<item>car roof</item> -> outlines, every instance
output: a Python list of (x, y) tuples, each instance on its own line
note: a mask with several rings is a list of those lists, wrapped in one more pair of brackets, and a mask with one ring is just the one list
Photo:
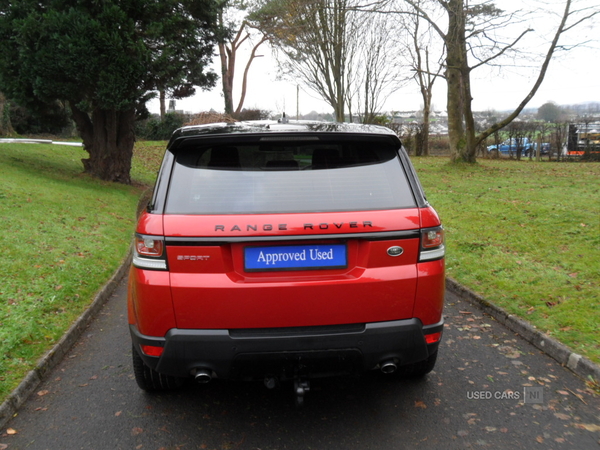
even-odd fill
[(285, 119), (277, 121), (272, 120), (258, 121), (249, 121), (229, 123), (215, 123), (200, 125), (185, 126), (174, 131), (171, 141), (181, 138), (197, 136), (215, 136), (224, 135), (286, 133), (338, 133), (361, 134), (373, 134), (383, 136), (397, 136), (392, 130), (386, 127), (376, 125), (364, 124), (330, 122), (290, 120)]

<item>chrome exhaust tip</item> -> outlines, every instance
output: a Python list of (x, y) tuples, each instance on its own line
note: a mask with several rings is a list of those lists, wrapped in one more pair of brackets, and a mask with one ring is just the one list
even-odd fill
[(197, 369), (195, 374), (194, 377), (195, 381), (200, 384), (204, 384), (208, 383), (212, 380), (212, 376), (211, 371), (210, 371), (206, 369)]
[(397, 370), (397, 366), (395, 362), (392, 360), (388, 360), (381, 363), (380, 364), (380, 368), (381, 372), (385, 374), (389, 374), (393, 373)]

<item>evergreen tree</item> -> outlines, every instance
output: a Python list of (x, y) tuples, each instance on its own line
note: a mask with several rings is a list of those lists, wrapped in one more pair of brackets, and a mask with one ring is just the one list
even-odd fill
[(216, 0), (102, 0), (50, 0), (42, 2), (35, 0), (0, 0), (0, 90), (23, 105), (34, 99), (50, 103), (59, 100), (67, 102), (89, 157), (82, 160), (85, 171), (104, 180), (129, 183), (134, 137), (135, 108), (147, 100), (149, 91), (166, 89), (181, 96), (193, 92), (193, 85), (214, 86), (216, 76), (206, 71), (213, 52), (216, 17)]

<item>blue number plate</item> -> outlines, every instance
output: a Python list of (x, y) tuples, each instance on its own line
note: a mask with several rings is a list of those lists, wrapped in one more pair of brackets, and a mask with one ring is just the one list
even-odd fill
[(347, 249), (345, 244), (306, 244), (304, 245), (261, 247), (246, 247), (244, 251), (245, 267), (245, 271), (273, 271), (323, 269), (347, 268)]

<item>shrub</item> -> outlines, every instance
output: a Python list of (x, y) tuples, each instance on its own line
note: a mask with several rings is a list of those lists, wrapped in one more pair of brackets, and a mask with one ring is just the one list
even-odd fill
[(136, 137), (147, 140), (169, 140), (174, 130), (183, 126), (186, 121), (186, 116), (179, 113), (167, 113), (163, 119), (155, 115), (147, 119), (136, 122)]
[(51, 104), (44, 104), (32, 102), (26, 106), (17, 104), (11, 101), (8, 112), (10, 116), (10, 121), (15, 132), (20, 135), (29, 135), (44, 134), (69, 136), (73, 134), (74, 128), (70, 116), (70, 110), (62, 103), (57, 101)]

